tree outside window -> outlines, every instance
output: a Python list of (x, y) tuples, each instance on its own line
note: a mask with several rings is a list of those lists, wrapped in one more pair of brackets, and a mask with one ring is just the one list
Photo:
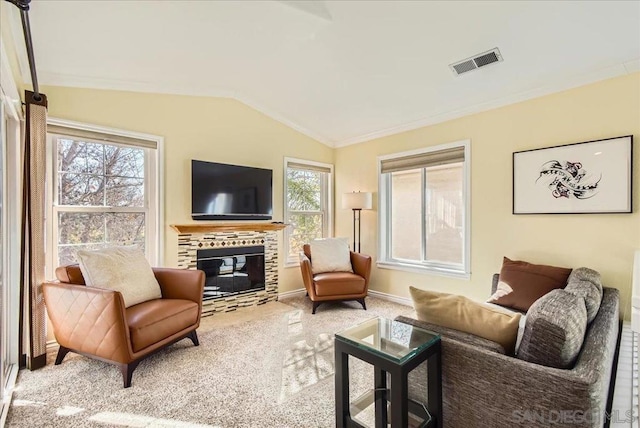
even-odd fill
[(289, 226), (286, 232), (286, 251), (288, 264), (296, 264), (303, 246), (314, 239), (327, 237), (330, 230), (330, 203), (332, 166), (289, 159), (285, 161), (285, 185), (286, 189), (285, 200), (285, 221)]
[(56, 188), (54, 204), (54, 217), (57, 221), (54, 231), (57, 248), (57, 266), (76, 262), (75, 253), (81, 249), (96, 249), (111, 245), (126, 245), (137, 244), (144, 252), (145, 248), (146, 217), (147, 213), (145, 201), (145, 167), (146, 157), (144, 148), (130, 147), (86, 141), (61, 136), (54, 139), (56, 158)]

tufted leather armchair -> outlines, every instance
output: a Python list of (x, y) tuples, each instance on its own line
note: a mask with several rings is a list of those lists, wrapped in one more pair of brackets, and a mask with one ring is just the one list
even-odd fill
[(300, 266), (305, 287), (308, 295), (313, 304), (312, 314), (315, 314), (317, 308), (321, 303), (331, 301), (340, 301), (355, 300), (359, 302), (366, 311), (365, 297), (368, 295), (368, 289), (371, 267), (371, 258), (372, 257), (351, 251), (350, 255), (352, 267), (354, 272), (330, 272), (315, 274), (312, 273), (312, 261), (310, 245), (305, 244), (301, 256)]
[(59, 282), (48, 282), (43, 285), (45, 303), (53, 326), (55, 338), (60, 346), (55, 363), (60, 364), (68, 352), (73, 352), (120, 366), (125, 388), (131, 385), (132, 373), (144, 358), (184, 338), (189, 338), (195, 346), (199, 345), (196, 330), (199, 326), (205, 277), (203, 271), (162, 268), (152, 268), (161, 289), (162, 297), (125, 308), (121, 293), (111, 290), (85, 286), (85, 281), (77, 264), (56, 268), (56, 275)]

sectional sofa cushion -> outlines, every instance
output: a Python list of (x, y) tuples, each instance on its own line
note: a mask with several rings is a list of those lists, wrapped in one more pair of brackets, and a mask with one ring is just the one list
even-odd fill
[(516, 356), (520, 359), (545, 366), (564, 369), (572, 367), (582, 347), (587, 326), (587, 312), (584, 299), (564, 290), (556, 289), (548, 293), (536, 301), (528, 310), (523, 336)]
[(311, 269), (313, 274), (328, 272), (353, 272), (351, 262), (349, 245), (346, 238), (328, 238), (324, 239), (316, 239), (310, 242), (312, 261)]
[(507, 354), (513, 355), (518, 333), (519, 323), (521, 315), (517, 313), (509, 313), (503, 310), (497, 309), (485, 304), (473, 301), (463, 296), (436, 292), (410, 287), (410, 292), (413, 302), (419, 320), (468, 333), (493, 341), (501, 345)]
[(573, 270), (568, 279), (565, 291), (569, 292), (584, 299), (587, 313), (587, 320), (589, 324), (595, 319), (601, 304), (603, 293), (603, 289), (600, 274), (596, 271), (585, 267), (581, 267)]
[(162, 298), (161, 290), (150, 265), (146, 259), (144, 254), (137, 246), (120, 246), (106, 248), (94, 251), (84, 250), (77, 251), (77, 259), (87, 286), (109, 289), (121, 292), (126, 308), (149, 300)]
[(526, 312), (535, 301), (552, 290), (562, 288), (566, 285), (571, 269), (551, 266), (534, 264), (523, 261), (514, 261), (504, 257), (496, 292), (489, 298), (488, 302), (493, 303), (520, 311)]

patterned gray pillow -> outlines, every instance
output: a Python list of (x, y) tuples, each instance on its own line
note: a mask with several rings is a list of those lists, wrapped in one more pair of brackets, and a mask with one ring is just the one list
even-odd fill
[(573, 270), (568, 279), (567, 284), (564, 290), (584, 299), (587, 312), (587, 322), (591, 323), (597, 314), (602, 300), (603, 290), (600, 275), (597, 271), (585, 267), (581, 267)]
[(561, 368), (568, 368), (572, 367), (581, 349), (587, 326), (587, 312), (584, 299), (561, 289), (556, 289), (537, 300), (530, 308), (527, 315), (523, 337), (517, 353), (517, 358), (534, 363), (550, 367)]

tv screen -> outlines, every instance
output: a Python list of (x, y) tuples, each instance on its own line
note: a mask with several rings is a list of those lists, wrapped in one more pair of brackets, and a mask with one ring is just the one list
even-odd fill
[(192, 219), (199, 220), (267, 220), (272, 219), (272, 170), (268, 169), (192, 160)]

